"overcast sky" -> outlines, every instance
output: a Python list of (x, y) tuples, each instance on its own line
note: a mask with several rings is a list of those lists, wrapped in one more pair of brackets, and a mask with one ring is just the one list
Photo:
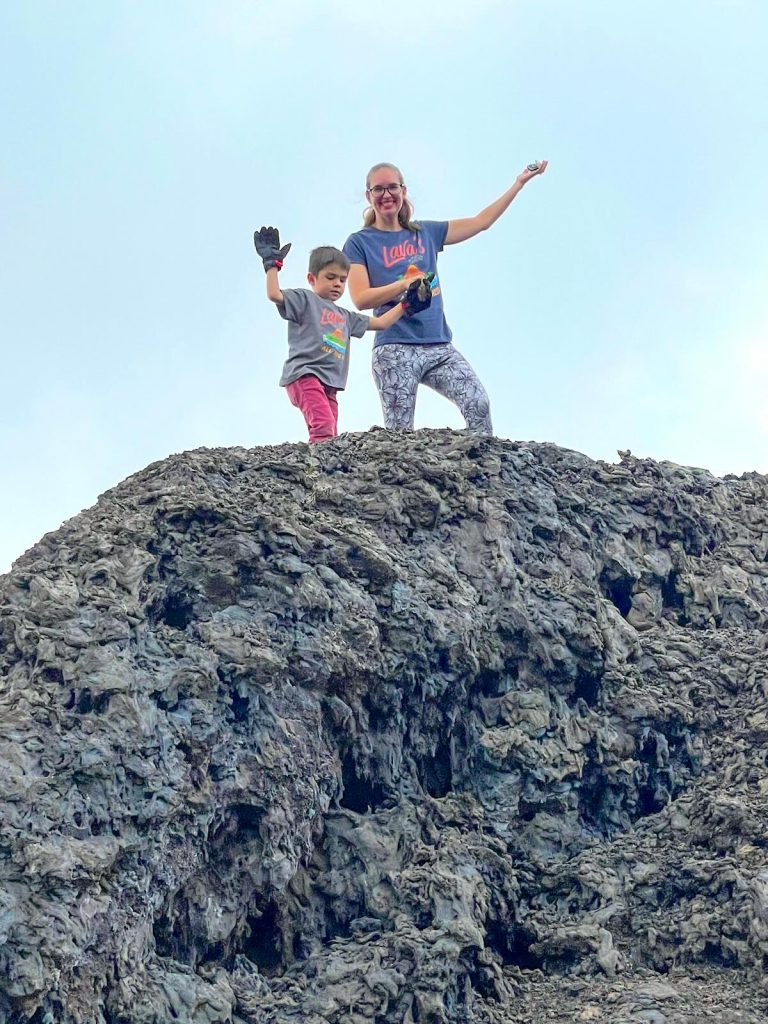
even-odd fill
[[(285, 326), (264, 296), (264, 275), (251, 243), (254, 227), (275, 223), (293, 247), (281, 277), (284, 286), (304, 285), (307, 253), (315, 244), (339, 244), (361, 224), (365, 172), (372, 163), (389, 159), (402, 167), (418, 215), (435, 220), (472, 215), (504, 191), (527, 161), (547, 156), (549, 171), (529, 184), (490, 232), (442, 253), (439, 272), (453, 338), (488, 387), (498, 437), (552, 442), (612, 462), (618, 449), (723, 473), (768, 472), (768, 198), (768, 4), (763, 0), (647, 0), (642, 5), (589, 0), (444, 0), (434, 5), (326, 0), (5, 0), (0, 7), (1, 138), (0, 321), (4, 357), (0, 414), (0, 572), (33, 543), (131, 473), (172, 453), (202, 446), (258, 446), (305, 439), (304, 422), (277, 384), (286, 351)], [(340, 429), (358, 431), (382, 422), (366, 338), (354, 341), (349, 388), (340, 398)], [(416, 426), (462, 426), (453, 406), (421, 389)]]

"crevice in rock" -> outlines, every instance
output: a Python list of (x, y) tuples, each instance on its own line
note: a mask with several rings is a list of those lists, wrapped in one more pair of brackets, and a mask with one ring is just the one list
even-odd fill
[(631, 818), (626, 807), (627, 789), (609, 784), (600, 765), (591, 761), (585, 769), (578, 789), (579, 803), (579, 816), (590, 829), (605, 837), (609, 837), (627, 829), (631, 823)]
[(434, 924), (434, 915), (430, 909), (423, 909), (416, 912), (414, 919), (414, 925), (420, 930), (425, 930), (432, 927)]
[(520, 924), (514, 924), (508, 927), (496, 920), (491, 920), (486, 923), (485, 945), (496, 953), (505, 966), (515, 966), (525, 970), (541, 970), (544, 962), (541, 957), (531, 952), (530, 947), (536, 940), (534, 935)]
[[(499, 997), (493, 972), (484, 964), (479, 963), (475, 955), (469, 964), (464, 964), (467, 979), (472, 988), (481, 998), (494, 1002), (498, 1002)], [(445, 998), (450, 998), (451, 993), (447, 992)]]
[(170, 958), (186, 963), (190, 963), (192, 954), (188, 938), (190, 929), (188, 920), (186, 902), (182, 899), (175, 898), (171, 902), (168, 911), (158, 916), (153, 923), (153, 929), (155, 948), (158, 956)]
[[(589, 759), (579, 784), (579, 814), (583, 822), (604, 836), (608, 837), (626, 829), (640, 819), (658, 813), (672, 800), (679, 796), (690, 782), (694, 772), (686, 744), (686, 732), (684, 728), (678, 733), (671, 728), (669, 734), (647, 727), (637, 742), (637, 764), (632, 775), (626, 775), (624, 784), (619, 784), (608, 779), (605, 766), (596, 759), (594, 746), (591, 742), (586, 749)], [(523, 813), (530, 806), (520, 802)]]
[[(237, 563), (236, 568), (237, 577), (240, 589), (244, 590), (261, 584), (261, 566), (247, 563)], [(264, 555), (265, 560), (269, 555)]]
[(682, 792), (694, 773), (694, 768), (687, 750), (685, 729), (678, 733), (672, 731), (668, 734), (648, 727), (638, 741), (638, 755), (641, 762), (635, 771), (635, 781), (637, 785), (638, 801), (636, 816), (641, 817), (656, 813)]
[[(249, 898), (244, 895), (242, 910), (228, 937), (210, 939), (201, 904), (205, 903), (204, 894), (213, 881), (237, 878), (243, 862), (256, 861), (261, 851), (260, 827), (265, 813), (262, 807), (241, 803), (230, 806), (226, 816), (209, 835), (209, 856), (203, 873), (195, 875), (171, 896), (152, 925), (157, 954), (194, 967), (206, 962), (230, 962), (235, 953), (242, 952), (261, 967), (259, 956), (266, 967), (273, 969), (275, 954), (268, 951), (274, 946), (273, 925), (277, 921), (278, 909), (274, 901), (258, 891)], [(253, 884), (243, 875), (249, 892), (253, 893)], [(277, 947), (282, 957), (282, 938)]]
[(333, 905), (326, 906), (325, 921), (325, 941), (328, 942), (338, 938), (347, 938), (350, 934), (350, 924), (356, 914), (350, 916), (349, 913), (341, 915)]
[[(37, 1008), (37, 1009), (28, 1020), (27, 1024), (51, 1024), (51, 1021), (56, 1019), (56, 1011), (60, 1012), (61, 1006), (50, 1006), (46, 1004)], [(20, 1020), (20, 1018), (15, 1019)]]
[(246, 919), (246, 931), (237, 951), (243, 954), (268, 977), (278, 975), (284, 966), (284, 939), (280, 924), (280, 914), (278, 906), (274, 900), (270, 900), (262, 910), (250, 914)]
[(188, 531), (195, 533), (205, 532), (207, 536), (215, 536), (217, 527), (226, 522), (226, 517), (224, 513), (214, 508), (202, 506), (179, 509), (166, 515), (165, 522), (174, 530), (179, 532)]
[(423, 759), (421, 769), (422, 784), (426, 792), (434, 798), (443, 798), (452, 790), (453, 778), (451, 759), (451, 748), (450, 737), (446, 737), (439, 742), (433, 756), (427, 756)]
[(75, 706), (78, 713), (82, 715), (91, 713), (100, 714), (104, 713), (109, 706), (111, 695), (108, 691), (98, 694), (94, 697), (89, 687), (85, 687), (81, 692), (78, 698)]
[(597, 672), (588, 671), (580, 668), (573, 685), (573, 697), (577, 700), (582, 699), (589, 707), (593, 707), (598, 701), (602, 679), (602, 674)]
[(685, 603), (684, 598), (678, 587), (678, 583), (679, 579), (677, 571), (673, 569), (668, 574), (661, 582), (661, 590), (663, 606), (664, 608), (675, 612), (678, 624), (682, 626), (688, 625), (691, 622), (685, 613)]
[(250, 838), (254, 836), (259, 836), (260, 828), (264, 815), (264, 809), (259, 806), (255, 806), (248, 804), (242, 803), (233, 805), (232, 810), (235, 817), (237, 824), (236, 832), (240, 838)]
[(600, 574), (598, 582), (603, 595), (609, 599), (619, 611), (625, 619), (632, 608), (632, 594), (635, 580), (628, 576), (616, 576), (610, 573), (606, 567)]
[(250, 708), (250, 701), (248, 697), (241, 695), (237, 687), (232, 687), (230, 691), (230, 695), (233, 717), (236, 722), (244, 722), (248, 720)]
[(362, 814), (379, 809), (384, 801), (386, 794), (383, 786), (365, 777), (358, 772), (351, 754), (347, 751), (341, 761), (343, 790), (339, 803), (344, 808)]
[(640, 766), (635, 773), (635, 777), (637, 784), (637, 796), (636, 811), (634, 817), (639, 818), (646, 817), (657, 813), (669, 803), (672, 797), (669, 789), (658, 776), (647, 771), (647, 766)]
[(701, 959), (707, 962), (720, 966), (728, 968), (734, 967), (737, 962), (737, 957), (731, 951), (724, 949), (720, 943), (711, 941), (707, 941), (701, 954)]
[(397, 709), (393, 708), (389, 710), (378, 703), (375, 704), (370, 694), (366, 694), (363, 698), (362, 703), (368, 715), (368, 725), (371, 732), (381, 732), (386, 730), (386, 728), (392, 724), (392, 720), (397, 718)]
[(104, 997), (104, 1002), (101, 1008), (102, 1016), (103, 1014), (104, 1024), (131, 1024), (128, 1018), (121, 1014), (116, 1014), (110, 1009), (109, 1000), (112, 992), (108, 990)]
[(54, 684), (64, 684), (64, 677), (60, 668), (53, 666), (46, 666), (42, 669), (41, 676), (41, 681)]
[(477, 675), (474, 688), (481, 695), (487, 697), (495, 697), (504, 692), (503, 686), (506, 681), (498, 671), (489, 669), (485, 669)]
[(518, 818), (523, 821), (531, 821), (540, 811), (544, 809), (543, 804), (526, 800), (521, 798), (518, 807)]
[(194, 618), (194, 605), (193, 598), (189, 592), (184, 590), (168, 591), (165, 596), (154, 603), (149, 609), (149, 617), (152, 622), (161, 622), (174, 629), (184, 631)]
[(152, 697), (157, 704), (158, 708), (162, 708), (165, 711), (175, 711), (179, 705), (179, 698), (178, 691), (174, 686), (169, 690), (153, 690)]

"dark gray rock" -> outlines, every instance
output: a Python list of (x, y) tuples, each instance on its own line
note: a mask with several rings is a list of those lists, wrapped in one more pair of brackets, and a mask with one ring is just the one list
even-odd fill
[(704, 471), (625, 456), (613, 467), (553, 446), (480, 439), (445, 430), (403, 435), (375, 430), (322, 445), (197, 451), (174, 456), (132, 477), (26, 554), (0, 584), (0, 1021), (55, 1024), (151, 1024), (168, 1021), (324, 1024), (583, 1021), (746, 1024), (767, 1019), (764, 964), (768, 955), (767, 752), (768, 481), (759, 475), (717, 479)]

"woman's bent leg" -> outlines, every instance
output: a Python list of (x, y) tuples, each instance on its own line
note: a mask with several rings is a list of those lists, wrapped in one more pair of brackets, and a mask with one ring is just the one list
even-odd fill
[(467, 428), (476, 434), (489, 435), (493, 433), (489, 399), (485, 389), (469, 363), (462, 354), (451, 345), (447, 345), (447, 353), (426, 370), (420, 382), (425, 384), (454, 403), (458, 407), (465, 419)]
[(413, 430), (417, 389), (421, 378), (422, 370), (419, 345), (391, 344), (374, 348), (372, 356), (372, 372), (380, 397), (384, 421), (387, 428)]
[(302, 412), (309, 431), (309, 442), (314, 443), (328, 440), (336, 435), (336, 418), (325, 387), (319, 379), (312, 375), (304, 375), (286, 386), (286, 391), (292, 404)]

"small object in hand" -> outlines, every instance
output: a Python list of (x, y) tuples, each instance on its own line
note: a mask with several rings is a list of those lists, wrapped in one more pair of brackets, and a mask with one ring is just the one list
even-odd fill
[(526, 169), (529, 171), (535, 171), (539, 169), (540, 165), (540, 161), (535, 161), (528, 164)]

